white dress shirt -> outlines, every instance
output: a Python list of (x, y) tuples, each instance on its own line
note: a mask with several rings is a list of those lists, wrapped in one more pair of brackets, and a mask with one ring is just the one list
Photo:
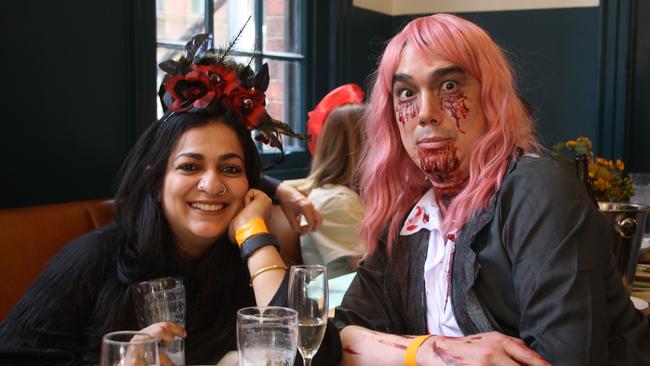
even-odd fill
[(441, 224), (441, 216), (434, 192), (431, 188), (418, 202), (411, 211), (400, 232), (402, 236), (411, 235), (423, 229), (430, 231), (427, 256), (424, 266), (424, 276), (426, 296), (427, 316), (427, 322), (429, 334), (459, 337), (464, 335), (460, 329), (455, 318), (450, 298), (451, 292), (451, 269), (454, 247), (454, 241), (444, 238), (440, 230)]

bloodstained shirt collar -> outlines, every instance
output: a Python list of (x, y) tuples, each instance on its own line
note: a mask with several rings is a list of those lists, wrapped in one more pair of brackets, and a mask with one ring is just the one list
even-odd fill
[(406, 236), (419, 232), (422, 228), (431, 231), (440, 230), (441, 222), (441, 217), (439, 208), (436, 202), (435, 193), (433, 187), (427, 191), (415, 205), (405, 221), (399, 235)]

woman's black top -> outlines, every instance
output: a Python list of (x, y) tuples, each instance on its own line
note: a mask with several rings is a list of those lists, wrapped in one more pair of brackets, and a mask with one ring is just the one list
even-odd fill
[[(114, 224), (87, 234), (65, 246), (53, 259), (0, 326), (0, 365), (84, 365), (98, 363), (102, 335), (119, 330), (139, 330), (130, 294), (130, 284), (121, 280), (117, 268), (117, 248), (121, 237), (119, 228)], [(237, 246), (227, 241), (218, 243), (202, 258), (183, 262), (170, 271), (150, 277), (179, 276), (185, 278), (187, 310), (186, 329), (186, 360), (188, 364), (216, 363), (227, 351), (236, 350), (236, 311), (241, 308), (255, 305), (254, 293), (249, 285), (249, 273), (241, 259)], [(336, 365), (341, 355), (340, 341), (335, 328), (329, 326), (321, 349), (314, 360), (314, 364)], [(287, 306), (287, 276), (269, 305)]]

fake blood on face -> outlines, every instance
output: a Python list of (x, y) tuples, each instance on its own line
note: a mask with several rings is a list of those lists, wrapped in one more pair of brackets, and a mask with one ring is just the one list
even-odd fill
[(469, 109), (466, 104), (467, 97), (461, 93), (456, 94), (442, 96), (441, 101), (441, 109), (445, 110), (445, 108), (456, 122), (456, 125), (460, 133), (465, 133), (460, 125), (460, 120), (465, 119), (468, 113), (469, 113)]
[[(448, 145), (439, 149), (423, 149), (417, 148), (417, 152), (420, 163), (421, 170), (428, 176), (437, 192), (437, 197), (445, 201), (449, 201), (454, 197), (465, 187), (468, 178), (464, 176), (460, 169), (460, 160), (457, 156), (457, 148), (453, 145)], [(448, 206), (445, 203), (444, 207)]]
[(419, 112), (419, 108), (417, 104), (414, 100), (410, 100), (412, 101), (398, 103), (395, 109), (397, 115), (397, 119), (399, 123), (403, 125), (409, 120), (417, 116)]
[(441, 182), (448, 180), (448, 176), (459, 167), (460, 163), (458, 158), (456, 155), (456, 147), (452, 145), (448, 145), (439, 149), (423, 149), (417, 148), (417, 153), (420, 160), (420, 165), (423, 172), (428, 175), (434, 177)]

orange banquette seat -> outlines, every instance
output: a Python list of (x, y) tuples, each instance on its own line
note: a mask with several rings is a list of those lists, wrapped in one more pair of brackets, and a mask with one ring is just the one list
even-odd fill
[[(65, 203), (6, 209), (0, 209), (0, 245), (2, 252), (0, 256), (0, 268), (2, 272), (0, 279), (0, 322), (4, 320), (15, 303), (23, 296), (30, 285), (38, 276), (48, 262), (64, 245), (87, 232), (103, 226), (112, 221), (112, 199), (98, 199)], [(281, 255), (288, 265), (301, 263), (299, 236), (292, 231), (280, 206), (273, 206), (269, 229), (276, 234), (283, 246)]]

